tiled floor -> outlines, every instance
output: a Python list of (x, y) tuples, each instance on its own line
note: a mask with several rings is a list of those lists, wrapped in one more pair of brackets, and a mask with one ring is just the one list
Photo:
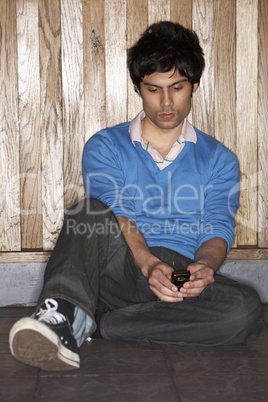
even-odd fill
[(21, 364), (14, 359), (9, 352), (8, 343), (8, 333), (12, 325), (19, 317), (31, 315), (33, 308), (0, 308), (0, 401), (33, 402), (41, 401), (50, 402), (82, 402), (86, 401), (99, 402), (176, 402), (268, 402), (268, 305), (264, 305), (265, 324), (259, 340), (245, 345), (207, 348), (191, 347), (176, 347), (163, 345), (133, 342), (94, 340), (83, 345), (81, 349), (81, 370), (75, 371), (52, 373)]

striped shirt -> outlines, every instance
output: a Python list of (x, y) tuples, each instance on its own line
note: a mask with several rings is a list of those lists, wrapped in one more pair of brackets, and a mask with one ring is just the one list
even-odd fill
[(180, 153), (184, 147), (186, 141), (196, 143), (197, 139), (196, 133), (192, 125), (185, 119), (184, 120), (182, 131), (180, 137), (175, 141), (168, 154), (163, 158), (157, 150), (146, 140), (142, 136), (141, 125), (141, 121), (145, 116), (145, 112), (141, 111), (130, 123), (129, 129), (131, 140), (135, 147), (135, 141), (140, 142), (142, 146), (152, 157), (159, 168), (161, 170), (171, 164)]

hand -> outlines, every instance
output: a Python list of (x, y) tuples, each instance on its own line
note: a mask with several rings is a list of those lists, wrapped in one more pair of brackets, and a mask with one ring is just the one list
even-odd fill
[(154, 263), (154, 264), (148, 271), (148, 280), (149, 286), (151, 290), (161, 301), (170, 302), (178, 302), (183, 300), (183, 298), (179, 292), (176, 286), (171, 282), (171, 278), (173, 270), (169, 265), (159, 261)]
[(190, 277), (190, 281), (184, 283), (183, 287), (180, 290), (181, 295), (183, 298), (188, 297), (195, 297), (199, 295), (204, 289), (208, 285), (215, 282), (214, 275), (214, 270), (210, 267), (208, 265), (205, 261), (199, 261), (189, 264), (186, 270), (189, 270), (191, 274)]

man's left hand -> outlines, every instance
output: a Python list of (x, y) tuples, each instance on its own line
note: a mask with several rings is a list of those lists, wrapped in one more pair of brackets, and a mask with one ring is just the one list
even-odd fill
[(191, 274), (190, 277), (190, 281), (184, 283), (183, 287), (179, 290), (183, 298), (188, 297), (195, 297), (199, 295), (204, 289), (208, 285), (215, 282), (214, 275), (214, 270), (208, 266), (206, 262), (201, 261), (197, 261), (188, 265), (187, 270), (189, 270)]

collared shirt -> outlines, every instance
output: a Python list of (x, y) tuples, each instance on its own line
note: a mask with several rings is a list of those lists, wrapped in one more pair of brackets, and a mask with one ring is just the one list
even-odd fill
[(145, 112), (141, 111), (130, 123), (129, 129), (131, 140), (135, 147), (135, 141), (140, 142), (142, 146), (152, 157), (161, 171), (163, 169), (173, 162), (180, 153), (184, 147), (186, 141), (196, 143), (197, 139), (196, 133), (192, 125), (185, 119), (184, 120), (182, 131), (179, 137), (174, 143), (166, 157), (164, 159), (161, 155), (149, 142), (142, 137), (141, 121), (145, 116)]

